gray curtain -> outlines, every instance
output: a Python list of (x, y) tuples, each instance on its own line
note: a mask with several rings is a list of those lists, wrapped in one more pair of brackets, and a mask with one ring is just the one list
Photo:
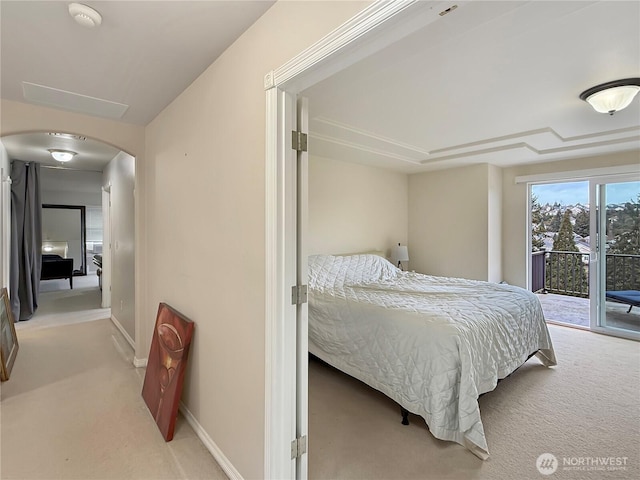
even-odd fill
[(32, 162), (30, 163), (14, 160), (11, 166), (11, 255), (10, 276), (11, 306), (14, 318), (18, 321), (31, 319), (37, 309), (41, 268), (42, 218), (42, 206), (40, 194), (40, 164)]

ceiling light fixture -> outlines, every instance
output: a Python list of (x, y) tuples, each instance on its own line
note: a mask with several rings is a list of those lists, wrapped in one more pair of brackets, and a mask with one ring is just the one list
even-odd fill
[(95, 10), (87, 5), (76, 3), (71, 3), (68, 8), (70, 16), (79, 24), (86, 27), (91, 28), (101, 25), (102, 19), (101, 15)]
[(56, 160), (60, 162), (67, 162), (71, 160), (76, 154), (76, 152), (69, 151), (65, 150), (61, 150), (51, 149), (49, 151), (52, 157)]
[(613, 81), (598, 85), (588, 89), (581, 93), (579, 98), (589, 103), (597, 112), (612, 115), (616, 112), (625, 108), (631, 103), (633, 99), (640, 89), (640, 78), (629, 78), (627, 79)]

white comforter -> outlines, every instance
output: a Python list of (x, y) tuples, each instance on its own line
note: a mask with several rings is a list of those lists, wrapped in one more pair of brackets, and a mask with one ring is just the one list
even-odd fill
[(409, 411), (423, 417), (434, 437), (462, 444), (484, 460), (489, 454), (478, 404), (479, 394), (495, 389), (498, 379), (504, 378), (525, 362), (534, 351), (545, 366), (556, 365), (555, 354), (537, 296), (521, 288), (500, 284), (403, 272), (381, 257), (374, 255), (333, 256), (317, 255), (309, 257), (309, 351), (319, 358), (387, 395)]

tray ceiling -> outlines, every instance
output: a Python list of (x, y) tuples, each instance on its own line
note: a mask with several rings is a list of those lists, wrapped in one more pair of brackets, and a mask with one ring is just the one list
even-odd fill
[(477, 163), (489, 163), (501, 166), (548, 161), (640, 149), (640, 94), (630, 107), (611, 116), (597, 113), (578, 96), (585, 89), (610, 80), (640, 76), (640, 2), (458, 2), (458, 8), (421, 30), (304, 91), (310, 103), (310, 152), (315, 155), (370, 164), (411, 173)]

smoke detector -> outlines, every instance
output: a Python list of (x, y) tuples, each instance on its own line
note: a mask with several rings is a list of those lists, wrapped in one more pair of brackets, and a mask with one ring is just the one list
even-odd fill
[(92, 28), (101, 25), (102, 19), (101, 15), (95, 10), (87, 5), (76, 3), (70, 3), (68, 9), (71, 16), (77, 23), (85, 27)]

